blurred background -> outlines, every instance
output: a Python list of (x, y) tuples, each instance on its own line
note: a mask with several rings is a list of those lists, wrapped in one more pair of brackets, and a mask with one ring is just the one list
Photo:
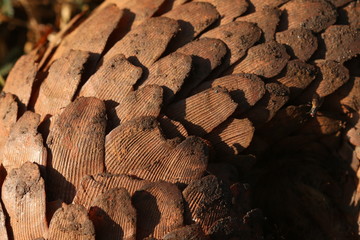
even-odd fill
[(81, 12), (91, 10), (100, 4), (104, 0), (0, 0), (0, 89), (1, 89), (8, 74), (13, 65), (22, 54), (27, 53), (50, 38), (75, 15)]

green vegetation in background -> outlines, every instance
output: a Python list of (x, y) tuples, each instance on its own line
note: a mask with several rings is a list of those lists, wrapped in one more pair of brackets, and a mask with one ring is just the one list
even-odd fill
[[(44, 1), (44, 5), (38, 3), (42, 1), (23, 0), (25, 2), (12, 0), (0, 0), (0, 90), (1, 90), (8, 74), (17, 60), (24, 52), (24, 44), (27, 42), (36, 43), (37, 38), (34, 39), (34, 31), (29, 24), (29, 18), (35, 19), (39, 25), (51, 25), (56, 32), (59, 28), (60, 18), (66, 22), (71, 19), (64, 18), (62, 14), (62, 9), (70, 7), (70, 18), (81, 11), (93, 9), (100, 4), (103, 0), (70, 0)], [(35, 8), (30, 12), (31, 8)]]
[(0, 67), (0, 89), (4, 86), (5, 80), (6, 77), (15, 63), (18, 58), (23, 54), (23, 51), (18, 47), (12, 49), (4, 60), (4, 65), (3, 63)]
[[(24, 52), (19, 48), (21, 47), (17, 47), (12, 49), (11, 49), (9, 53), (7, 53), (5, 58), (0, 60), (1, 65), (0, 66), (0, 90), (4, 85), (6, 76), (7, 76), (15, 62), (21, 55)], [(10, 18), (14, 17), (14, 12), (15, 14), (14, 8), (12, 2), (12, 0), (0, 0), (0, 15), (5, 16)], [(2, 17), (1, 19), (0, 17), (0, 27), (4, 27), (5, 26), (1, 26), (5, 24)], [(4, 37), (1, 34), (0, 35), (0, 37)]]
[[(14, 9), (12, 4), (12, 0), (0, 0), (0, 10), (1, 14), (11, 17), (15, 16), (14, 15)], [(1, 20), (0, 18), (0, 22), (1, 24)]]

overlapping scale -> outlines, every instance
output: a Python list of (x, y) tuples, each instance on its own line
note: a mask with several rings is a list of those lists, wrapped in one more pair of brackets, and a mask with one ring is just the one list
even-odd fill
[(14, 239), (34, 239), (44, 237), (48, 229), (46, 218), (46, 205), (45, 184), (43, 179), (40, 175), (39, 167), (34, 163), (26, 162), (21, 167), (12, 169), (8, 174), (2, 186), (2, 200), (10, 219)]
[(104, 103), (100, 100), (95, 98), (87, 98), (83, 97), (78, 99), (65, 108), (61, 115), (57, 118), (53, 126), (47, 139), (47, 144), (49, 148), (49, 155), (47, 171), (48, 178), (47, 183), (49, 193), (52, 199), (61, 199), (67, 203), (71, 203), (75, 195), (76, 190), (80, 185), (81, 179), (86, 175), (100, 173), (104, 171), (104, 159), (105, 151), (104, 147), (106, 122), (105, 107)]
[(278, 141), (294, 132), (303, 127), (308, 120), (309, 112), (309, 106), (303, 105), (297, 106), (291, 105), (284, 108), (280, 109), (274, 117), (267, 123), (262, 126), (256, 130), (256, 136), (261, 138), (267, 142), (274, 142)]
[(17, 121), (18, 109), (18, 104), (16, 101), (16, 96), (10, 93), (1, 92), (0, 95), (0, 155), (2, 151), (2, 149), (6, 143), (12, 127), (15, 123)]
[(131, 197), (125, 188), (114, 188), (107, 191), (101, 195), (96, 198), (92, 203), (89, 212), (89, 217), (94, 224), (96, 235), (96, 239), (113, 240), (119, 239), (130, 240), (136, 240), (136, 222), (137, 224), (136, 212), (131, 202)]
[(288, 62), (288, 63), (285, 69), (285, 73), (281, 76), (273, 78), (275, 81), (280, 83), (289, 88), (290, 94), (290, 98), (293, 99), (300, 95), (316, 78), (318, 74), (317, 68), (314, 65), (308, 64), (300, 60), (292, 60)]
[(38, 133), (37, 129), (40, 122), (40, 117), (38, 114), (28, 111), (23, 114), (23, 115), (14, 125), (11, 130), (7, 141), (2, 151), (2, 163), (8, 174), (12, 169), (19, 168), (27, 161), (36, 163), (41, 166), (45, 168), (47, 161), (47, 151), (43, 144), (43, 139), (40, 133)]
[[(0, 97), (0, 154), (3, 166), (0, 170), (0, 184), (6, 176), (3, 188), (4, 215), (0, 215), (0, 236), (18, 239), (28, 239), (18, 233), (39, 229), (31, 224), (50, 222), (50, 230), (29, 239), (184, 239), (254, 239), (278, 237), (320, 239), (356, 239), (357, 230), (359, 193), (360, 186), (356, 187), (360, 153), (359, 110), (358, 3), (347, 0), (202, 0), (107, 0), (90, 15), (80, 14), (44, 45), (18, 61)], [(45, 160), (43, 143), (48, 149), (47, 172), (32, 163), (37, 172), (11, 175), (25, 161)], [(41, 202), (41, 207), (23, 210), (19, 219), (12, 209), (22, 208), (25, 198), (12, 197), (11, 188)], [(34, 195), (27, 181), (40, 176), (38, 167), (47, 184), (46, 202), (42, 182), (42, 195)], [(22, 217), (42, 212), (42, 216), (22, 224)], [(45, 145), (38, 132), (48, 137)]]
[(257, 45), (249, 49), (246, 57), (232, 68), (232, 73), (240, 73), (242, 72), (254, 74), (268, 78), (278, 75), (285, 66), (290, 58), (286, 51), (285, 46), (274, 41), (273, 41)]
[(156, 117), (160, 114), (161, 108), (163, 101), (163, 90), (160, 86), (156, 85), (146, 85), (146, 86), (135, 91), (129, 92), (117, 107), (115, 108), (116, 114), (119, 119), (121, 123), (140, 117), (147, 116), (151, 116)]
[(206, 81), (201, 84), (196, 88), (194, 89), (193, 93), (199, 93), (207, 89), (212, 88), (219, 86), (224, 88), (228, 90), (231, 97), (237, 105), (238, 104), (235, 114), (239, 114), (246, 111), (254, 105), (258, 101), (264, 96), (265, 92), (265, 84), (260, 78), (255, 75), (251, 74), (240, 73), (238, 74), (227, 75), (219, 78), (212, 81)]
[(315, 63), (317, 67), (319, 67), (321, 74), (321, 78), (318, 86), (316, 89), (316, 93), (321, 97), (327, 96), (335, 91), (349, 80), (349, 70), (341, 64), (337, 63), (333, 61), (321, 60), (317, 60)]
[(153, 16), (156, 12), (160, 10), (161, 6), (167, 1), (165, 0), (155, 0), (151, 1), (145, 0), (125, 0), (121, 1), (115, 0), (106, 0), (98, 7), (97, 11), (104, 8), (109, 5), (112, 4), (116, 4), (116, 6), (120, 9), (131, 12), (130, 13), (131, 16), (132, 14), (134, 19), (132, 21), (131, 27), (134, 28), (145, 21)]
[(105, 64), (117, 54), (123, 54), (132, 63), (138, 66), (150, 67), (164, 52), (171, 39), (174, 37), (179, 30), (179, 26), (177, 21), (164, 17), (157, 17), (155, 18), (151, 18), (138, 26), (132, 30), (113, 46), (103, 57), (103, 63)]
[(171, 119), (165, 116), (166, 115), (161, 115), (160, 118), (158, 118), (159, 123), (163, 133), (166, 137), (168, 139), (172, 139), (177, 137), (181, 139), (185, 139), (188, 135), (188, 134), (185, 128), (181, 123)]
[(155, 84), (160, 86), (163, 88), (164, 96), (164, 103), (170, 102), (181, 88), (187, 78), (189, 77), (192, 66), (192, 57), (181, 53), (175, 52), (160, 59), (153, 64), (149, 68), (149, 74), (145, 81), (140, 85), (140, 88), (144, 87), (147, 85)]
[(111, 34), (116, 28), (120, 20), (124, 16), (124, 11), (119, 9), (115, 4), (110, 4), (100, 10), (95, 12), (86, 19), (78, 28), (63, 39), (57, 50), (53, 56), (51, 62), (55, 61), (55, 60), (65, 56), (68, 56), (71, 50), (77, 50), (90, 53), (90, 59), (92, 67), (94, 67), (99, 59), (101, 54), (105, 48), (107, 42)]
[(79, 86), (86, 68), (85, 63), (90, 59), (90, 53), (78, 50), (70, 50), (68, 54), (60, 58), (53, 62), (49, 70), (49, 72), (46, 78), (42, 83), (39, 90), (37, 99), (34, 108), (36, 112), (41, 115), (41, 120), (42, 120), (59, 113), (72, 101)]
[(231, 212), (231, 197), (230, 192), (227, 191), (225, 187), (214, 175), (209, 175), (201, 179), (193, 182), (186, 187), (183, 192), (184, 200), (186, 202), (187, 206), (185, 214), (185, 219), (188, 224), (194, 222), (200, 224), (205, 234), (209, 234), (211, 227), (219, 220), (230, 216)]
[(95, 74), (91, 76), (81, 89), (79, 96), (92, 97), (96, 97), (109, 103), (114, 102), (117, 104), (122, 101), (125, 97), (133, 88), (133, 87), (140, 78), (142, 74), (142, 69), (133, 65), (121, 54), (117, 54), (108, 61), (102, 64)]
[(265, 41), (269, 41), (274, 40), (274, 37), (278, 23), (280, 22), (280, 18), (281, 12), (278, 8), (265, 5), (264, 7), (253, 13), (237, 18), (236, 21), (240, 21), (256, 23), (259, 28), (263, 31), (263, 36), (265, 40)]
[(170, 118), (180, 122), (183, 124), (190, 135), (202, 136), (211, 131), (217, 126), (226, 120), (237, 109), (237, 104), (232, 100), (228, 91), (221, 87), (214, 87), (172, 104), (168, 106), (166, 113)]
[[(10, 72), (6, 80), (6, 84), (3, 89), (4, 92), (8, 92), (13, 94), (17, 96), (21, 103), (25, 106), (27, 106), (30, 100), (31, 95), (33, 86), (35, 81), (38, 70), (38, 66), (36, 54), (33, 52), (19, 58), (14, 66)], [(21, 88), (18, 87), (20, 83)]]
[(241, 115), (243, 118), (247, 118), (253, 123), (255, 127), (260, 125), (270, 120), (274, 117), (276, 113), (289, 99), (289, 89), (285, 86), (281, 84), (273, 83), (269, 83), (265, 85), (266, 92), (263, 98), (255, 104), (255, 106), (248, 111)]
[(130, 170), (128, 174), (151, 181), (155, 181), (164, 180), (168, 182), (176, 183), (187, 184), (197, 179), (199, 179), (203, 176), (207, 166), (208, 160), (208, 146), (199, 138), (194, 136), (190, 136), (180, 143), (165, 157), (146, 166), (136, 169)]
[(326, 60), (333, 60), (342, 63), (360, 54), (360, 30), (355, 29), (347, 25), (333, 25), (326, 29), (322, 36), (324, 40), (326, 50), (325, 57)]
[(284, 4), (281, 8), (282, 11), (286, 13), (286, 15), (283, 15), (287, 22), (287, 29), (296, 28), (305, 28), (311, 30), (315, 32), (320, 32), (336, 22), (337, 14), (335, 7), (332, 4), (325, 0), (293, 0)]
[(218, 12), (216, 8), (212, 5), (208, 3), (204, 2), (190, 2), (183, 5), (177, 7), (162, 16), (168, 17), (172, 19), (178, 20), (181, 29), (176, 39), (176, 43), (173, 43), (178, 47), (183, 45), (191, 41), (212, 24), (220, 17)]
[(248, 49), (254, 45), (260, 38), (261, 34), (261, 30), (256, 24), (248, 22), (244, 22), (236, 21), (220, 26), (208, 31), (202, 35), (202, 37), (213, 38), (222, 40), (226, 45), (229, 49), (230, 58), (229, 65), (232, 65), (245, 55)]
[(303, 134), (311, 134), (324, 135), (328, 135), (333, 134), (340, 131), (344, 126), (341, 120), (335, 118), (331, 116), (326, 116), (328, 115), (320, 113), (318, 114), (312, 119), (306, 123), (302, 130), (301, 130)]
[(223, 60), (227, 53), (227, 49), (225, 44), (221, 40), (208, 38), (201, 38), (201, 39), (193, 41), (189, 43), (176, 51), (183, 54), (189, 55), (193, 57), (192, 66), (192, 70), (189, 77), (182, 87), (178, 95), (179, 98), (185, 98), (191, 91), (195, 87), (208, 77), (211, 73), (214, 70), (222, 64)]
[[(160, 130), (158, 122), (153, 117), (142, 117), (125, 123), (114, 129), (106, 138), (106, 155), (105, 162), (107, 171), (114, 174), (128, 174), (148, 180), (153, 181), (162, 180), (171, 182), (188, 183), (193, 180), (201, 177), (206, 169), (208, 158), (207, 146), (198, 137), (190, 137), (179, 143), (164, 138)], [(176, 166), (182, 166), (181, 168)]]
[(147, 237), (152, 236), (158, 239), (162, 239), (164, 235), (184, 225), (184, 218), (183, 216), (184, 212), (183, 199), (180, 191), (175, 184), (164, 182), (154, 182), (146, 185), (132, 196), (132, 202), (137, 212), (137, 239), (143, 239)]
[(215, 149), (220, 152), (224, 152), (230, 155), (232, 154), (236, 155), (238, 154), (249, 146), (252, 140), (253, 135), (255, 130), (251, 122), (247, 119), (240, 119), (230, 118), (227, 120), (204, 137), (210, 141)]
[(203, 232), (201, 228), (198, 224), (193, 224), (191, 225), (187, 225), (178, 229), (175, 230), (165, 235), (163, 239), (166, 240), (177, 240), (181, 239), (194, 240), (206, 240), (208, 239)]
[(81, 180), (81, 185), (78, 190), (74, 199), (74, 203), (82, 205), (89, 209), (93, 201), (106, 192), (111, 189), (118, 188), (123, 188), (127, 190), (131, 196), (138, 190), (142, 187), (149, 182), (145, 180), (141, 180), (127, 175), (114, 174), (110, 174), (106, 173), (107, 174), (98, 174), (91, 176), (86, 176)]
[(267, 6), (278, 7), (283, 4), (289, 1), (290, 0), (250, 0), (251, 4), (253, 4), (256, 9), (256, 10), (260, 10), (264, 7)]
[(221, 19), (221, 24), (226, 24), (233, 21), (238, 17), (246, 12), (247, 9), (249, 4), (246, 0), (193, 0), (196, 2), (207, 2), (215, 6), (220, 15)]
[(360, 3), (355, 1), (356, 2), (352, 2), (343, 8), (345, 15), (350, 26), (351, 26), (356, 29), (359, 29), (360, 27), (360, 17), (359, 19), (360, 13)]
[(316, 37), (310, 30), (303, 28), (294, 28), (279, 32), (276, 33), (276, 41), (289, 47), (288, 53), (293, 56), (303, 61), (309, 60), (310, 58), (318, 48), (318, 42)]
[(301, 103), (311, 102), (314, 97), (319, 97), (320, 99), (333, 93), (339, 88), (346, 83), (349, 79), (349, 71), (346, 67), (341, 64), (334, 61), (326, 60), (316, 60), (314, 64), (318, 67), (319, 73), (317, 77), (307, 89), (301, 94), (297, 100), (297, 102), (303, 102)]
[(81, 205), (73, 204), (67, 205), (65, 204), (55, 212), (50, 222), (48, 235), (47, 238), (49, 240), (66, 240), (70, 239), (77, 240), (95, 240), (95, 230), (94, 225), (89, 218), (87, 210)]

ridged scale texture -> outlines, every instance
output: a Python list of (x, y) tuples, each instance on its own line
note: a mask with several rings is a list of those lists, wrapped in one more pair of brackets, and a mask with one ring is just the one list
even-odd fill
[[(106, 0), (91, 15), (80, 14), (56, 35), (51, 42), (19, 60), (9, 78), (0, 99), (0, 152), (5, 143), (7, 153), (18, 151), (22, 157), (12, 153), (0, 168), (0, 183), (6, 176), (5, 168), (32, 160), (29, 148), (43, 149), (40, 134), (46, 141), (48, 163), (46, 169), (39, 165), (47, 185), (47, 199), (39, 202), (47, 204), (46, 217), (50, 224), (49, 235), (38, 236), (50, 239), (107, 239), (111, 237), (135, 239), (253, 239), (278, 237), (317, 239), (352, 239), (357, 233), (359, 187), (356, 182), (359, 154), (359, 112), (357, 39), (358, 5), (348, 0), (278, 0), (274, 1), (216, 0), (193, 1), (179, 0)], [(11, 215), (11, 204), (5, 200), (4, 213), (9, 212), (8, 234), (12, 237), (10, 226), (18, 232), (19, 227)], [(26, 147), (27, 142), (15, 134), (23, 131), (32, 146)], [(31, 223), (25, 223), (21, 230), (31, 232)], [(258, 205), (268, 218), (265, 222), (260, 209), (251, 209)], [(12, 157), (23, 158), (19, 163)]]
[(54, 124), (47, 139), (47, 143), (51, 155), (47, 169), (48, 177), (48, 187), (52, 194), (53, 199), (61, 198), (65, 203), (70, 203), (74, 198), (76, 189), (80, 186), (80, 182), (83, 176), (90, 174), (96, 174), (104, 171), (104, 159), (105, 123), (105, 107), (103, 102), (95, 98), (79, 98), (74, 102), (56, 119)]
[(9, 172), (15, 168), (19, 168), (27, 161), (36, 163), (44, 167), (46, 166), (47, 158), (47, 151), (43, 144), (43, 139), (41, 135), (37, 131), (38, 126), (40, 121), (40, 116), (37, 114), (29, 111), (24, 113), (22, 117), (16, 122), (12, 128), (8, 139), (3, 149), (2, 156), (2, 163), (5, 169)]
[[(39, 167), (33, 163), (28, 162), (23, 164), (20, 168), (16, 168), (9, 172), (2, 186), (2, 199), (5, 207), (9, 215), (14, 239), (36, 239), (45, 236), (48, 229), (46, 218), (46, 205), (45, 184), (43, 179), (40, 175)], [(24, 227), (26, 226), (32, 226), (30, 227)]]
[(111, 189), (120, 187), (126, 189), (131, 196), (138, 190), (149, 182), (145, 180), (140, 180), (127, 175), (113, 174), (98, 174), (93, 176), (86, 176), (82, 179), (81, 183), (81, 187), (79, 187), (76, 195), (74, 199), (74, 203), (80, 204), (84, 206), (89, 209), (93, 201), (100, 195)]
[(142, 239), (148, 236), (153, 236), (156, 238), (160, 239), (169, 232), (179, 227), (183, 226), (184, 222), (183, 215), (183, 201), (180, 190), (174, 184), (163, 182), (155, 182), (147, 185), (133, 195), (132, 200), (134, 206), (137, 210), (138, 215), (137, 230), (137, 239)]
[(206, 169), (207, 163), (207, 147), (201, 140), (196, 137), (190, 137), (179, 143), (173, 142), (166, 140), (160, 131), (158, 122), (153, 117), (142, 117), (123, 124), (113, 130), (106, 138), (106, 155), (105, 162), (107, 171), (114, 174), (128, 174), (152, 181), (162, 180), (172, 182), (188, 183), (195, 179), (200, 178)]
[(94, 200), (91, 207), (89, 211), (89, 218), (93, 221), (95, 229), (97, 239), (106, 239), (110, 240), (113, 239), (136, 240), (136, 211), (133, 207), (131, 202), (131, 198), (129, 194), (126, 189), (122, 188), (113, 188), (99, 196)]
[(88, 217), (88, 213), (84, 207), (80, 205), (74, 204), (64, 205), (55, 212), (52, 218), (49, 226), (49, 230), (47, 239), (52, 240), (65, 240), (69, 239), (78, 240), (95, 240), (95, 231), (94, 226), (92, 222)]

